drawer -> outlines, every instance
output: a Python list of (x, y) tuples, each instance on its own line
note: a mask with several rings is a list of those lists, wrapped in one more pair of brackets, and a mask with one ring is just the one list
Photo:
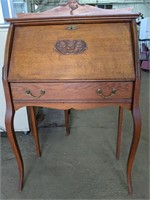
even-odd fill
[(130, 99), (132, 98), (133, 88), (133, 83), (131, 82), (93, 82), (71, 83), (67, 82), (69, 83), (11, 83), (12, 96), (14, 101), (53, 101), (51, 102), (57, 101), (55, 102), (62, 101), (70, 101), (74, 102), (81, 101), (87, 102), (100, 101), (113, 101), (116, 99)]

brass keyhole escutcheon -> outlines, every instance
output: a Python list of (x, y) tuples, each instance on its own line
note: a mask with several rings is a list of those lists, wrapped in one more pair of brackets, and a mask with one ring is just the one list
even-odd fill
[(70, 30), (74, 30), (78, 29), (77, 26), (76, 26), (70, 25), (72, 26), (69, 26), (65, 29)]

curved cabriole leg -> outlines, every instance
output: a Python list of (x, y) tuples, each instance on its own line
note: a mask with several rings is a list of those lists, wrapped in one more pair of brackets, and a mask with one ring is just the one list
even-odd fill
[(39, 156), (41, 156), (41, 152), (40, 147), (38, 133), (37, 126), (37, 122), (35, 114), (35, 111), (33, 106), (28, 106), (27, 109), (29, 117), (30, 127), (31, 127), (31, 131), (33, 135), (35, 143), (37, 156), (41, 157)]
[(64, 110), (65, 116), (65, 122), (66, 130), (66, 134), (69, 135), (70, 133), (69, 120), (69, 114), (70, 110)]
[(116, 153), (116, 157), (118, 161), (120, 158), (120, 150), (121, 142), (122, 128), (123, 114), (123, 107), (120, 106), (119, 109), (118, 124), (118, 133), (117, 138)]
[(132, 142), (129, 155), (128, 159), (127, 168), (127, 176), (128, 188), (129, 194), (131, 194), (132, 196), (133, 190), (132, 185), (132, 181), (131, 174), (133, 162), (135, 155), (138, 145), (140, 137), (141, 129), (141, 116), (139, 108), (135, 108), (137, 109), (133, 109), (132, 112), (134, 126)]
[(15, 134), (13, 126), (14, 116), (14, 111), (9, 109), (9, 111), (7, 108), (6, 112), (5, 121), (7, 134), (8, 138), (13, 150), (17, 161), (19, 172), (19, 190), (22, 190), (23, 186), (24, 171), (24, 167), (22, 158), (18, 144)]

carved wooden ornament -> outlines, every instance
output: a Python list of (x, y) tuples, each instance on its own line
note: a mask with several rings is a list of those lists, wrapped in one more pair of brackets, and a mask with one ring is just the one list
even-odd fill
[(71, 9), (70, 14), (73, 15), (73, 11), (77, 9), (79, 5), (82, 6), (86, 6), (84, 4), (80, 4), (77, 0), (68, 0), (68, 2), (63, 6), (67, 6), (68, 5), (70, 9)]
[(79, 54), (83, 52), (87, 49), (87, 45), (85, 41), (81, 40), (60, 40), (55, 44), (55, 48), (54, 49), (60, 53), (63, 54)]

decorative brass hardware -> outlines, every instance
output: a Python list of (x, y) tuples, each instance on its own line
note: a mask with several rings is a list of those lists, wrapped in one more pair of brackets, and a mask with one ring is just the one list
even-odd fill
[(68, 30), (74, 30), (79, 29), (75, 26), (71, 26), (73, 25), (69, 26), (65, 29)]
[(83, 52), (87, 49), (87, 45), (85, 41), (81, 40), (59, 40), (61, 41), (57, 41), (57, 44), (56, 42), (54, 50), (58, 51), (59, 53), (67, 55), (68, 54), (79, 54)]
[(40, 91), (40, 95), (38, 96), (33, 95), (31, 91), (30, 90), (26, 90), (25, 93), (28, 95), (32, 96), (34, 98), (39, 98), (45, 94), (45, 91), (43, 90)]
[(109, 98), (117, 93), (117, 91), (114, 87), (111, 92), (111, 94), (107, 95), (107, 96), (103, 94), (103, 93), (102, 89), (98, 89), (97, 88), (96, 93), (106, 99), (107, 98)]

